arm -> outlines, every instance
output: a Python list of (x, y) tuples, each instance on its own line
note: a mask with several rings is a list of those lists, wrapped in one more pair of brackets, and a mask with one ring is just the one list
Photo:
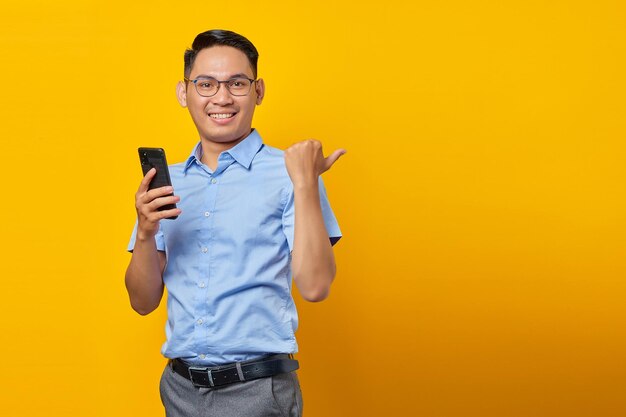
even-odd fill
[(180, 214), (181, 210), (177, 208), (172, 210), (158, 211), (161, 206), (180, 201), (178, 196), (166, 196), (173, 191), (171, 187), (163, 187), (148, 191), (148, 185), (157, 171), (152, 169), (146, 175), (142, 181), (136, 196), (136, 205), (138, 220), (136, 239), (130, 263), (126, 271), (125, 282), (132, 308), (143, 316), (157, 309), (163, 294), (164, 286), (162, 277), (166, 262), (165, 252), (157, 251), (155, 237), (159, 227), (159, 221), (164, 218)]
[(164, 286), (162, 276), (164, 270), (166, 258), (164, 252), (157, 251), (154, 237), (149, 241), (136, 241), (131, 260), (127, 268), (125, 278), (125, 282), (132, 308), (138, 313), (142, 315), (148, 314), (156, 309), (160, 303), (164, 290)]
[(323, 157), (321, 142), (310, 140), (295, 144), (285, 151), (285, 157), (286, 165), (294, 187), (295, 220), (294, 239), (292, 254), (292, 268), (294, 280), (303, 298), (309, 301), (322, 301), (327, 297), (336, 273), (336, 266), (333, 252), (323, 219), (320, 201), (318, 179), (319, 175), (329, 169), (338, 158), (346, 152), (340, 149), (327, 158)]
[(309, 301), (322, 301), (327, 297), (336, 272), (336, 266), (333, 252), (322, 216), (318, 186), (317, 182), (313, 185), (294, 189), (295, 218), (294, 241), (292, 256), (292, 269), (295, 283), (302, 296)]

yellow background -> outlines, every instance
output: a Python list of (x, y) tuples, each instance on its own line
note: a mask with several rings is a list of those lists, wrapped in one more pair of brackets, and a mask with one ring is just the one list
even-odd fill
[(413, 416), (436, 417), (589, 416), (626, 416), (625, 207), (626, 11), (622, 1), (469, 1), (418, 2), (390, 1), (233, 2), (35, 1), (3, 2), (0, 11), (2, 233), (1, 238), (1, 415), (11, 416), (163, 416), (157, 386), (164, 362), (158, 351), (164, 338), (164, 307), (142, 318), (129, 307), (122, 277), (130, 256), (124, 251), (134, 220), (134, 194), (141, 177), (136, 147), (163, 146), (171, 163), (185, 159), (198, 136), (188, 114), (175, 100), (174, 85), (182, 76), (182, 54), (198, 32), (225, 27), (248, 36), (260, 50), (259, 75), (267, 81), (267, 96), (253, 122), (268, 143), (281, 148), (310, 137), (322, 140), (327, 153), (344, 146), (349, 152), (323, 177), (345, 238), (335, 247), (339, 273), (328, 301), (309, 305), (296, 296), (300, 313), (300, 373), (307, 416)]

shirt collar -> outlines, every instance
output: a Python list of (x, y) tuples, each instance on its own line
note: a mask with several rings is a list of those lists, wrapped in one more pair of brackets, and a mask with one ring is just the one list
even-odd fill
[[(252, 161), (263, 145), (262, 139), (256, 129), (253, 129), (248, 136), (234, 147), (224, 152), (229, 154), (241, 165), (247, 169), (249, 169)], [(200, 141), (194, 148), (187, 160), (185, 164), (184, 172), (186, 172), (193, 162), (201, 163), (202, 153), (202, 147)]]

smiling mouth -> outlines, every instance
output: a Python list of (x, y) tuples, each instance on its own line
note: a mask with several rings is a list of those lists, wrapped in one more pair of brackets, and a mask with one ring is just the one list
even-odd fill
[(214, 119), (228, 119), (234, 117), (236, 113), (210, 113), (209, 116), (210, 117)]

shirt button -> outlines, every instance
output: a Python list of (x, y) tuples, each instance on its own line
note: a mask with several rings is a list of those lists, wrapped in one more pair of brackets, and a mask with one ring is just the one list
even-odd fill
[(208, 252), (208, 248), (204, 247), (203, 246), (202, 251), (203, 253), (207, 253)]
[(214, 177), (212, 180), (211, 178), (211, 183), (214, 184), (218, 183), (217, 182), (217, 181)]
[(203, 322), (203, 320), (202, 319), (198, 319), (197, 322), (197, 324), (201, 325)]
[(207, 210), (204, 214), (205, 217), (209, 217), (211, 213), (208, 211)]
[(205, 287), (205, 283), (204, 282), (200, 282), (199, 285), (200, 288), (204, 288)]

